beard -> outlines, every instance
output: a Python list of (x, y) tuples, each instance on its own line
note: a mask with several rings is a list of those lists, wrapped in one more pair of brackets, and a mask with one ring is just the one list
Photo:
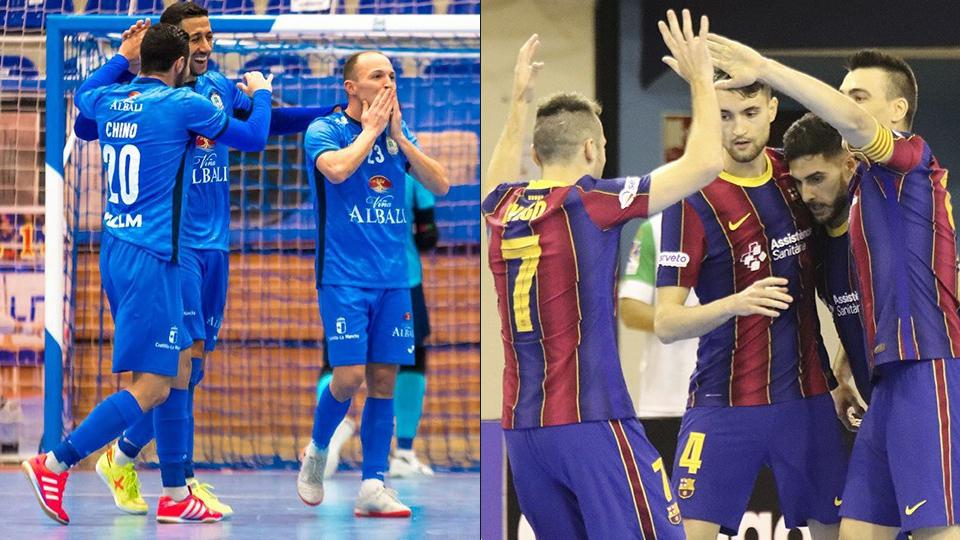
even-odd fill
[(757, 144), (755, 141), (751, 141), (749, 146), (742, 150), (738, 149), (732, 145), (726, 150), (734, 160), (740, 163), (747, 163), (752, 161), (758, 157), (763, 150), (765, 146)]
[(846, 193), (842, 193), (829, 203), (823, 203), (809, 204), (808, 207), (811, 211), (816, 222), (821, 225), (829, 225), (835, 222), (849, 210), (848, 202)]

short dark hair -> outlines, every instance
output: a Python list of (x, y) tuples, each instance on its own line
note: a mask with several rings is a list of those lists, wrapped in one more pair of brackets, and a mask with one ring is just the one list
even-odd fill
[(354, 80), (356, 67), (359, 57), (365, 54), (372, 53), (380, 54), (386, 57), (385, 54), (378, 50), (368, 50), (354, 53), (348, 57), (343, 66), (343, 77), (344, 81), (349, 80)]
[(572, 151), (586, 139), (600, 135), (596, 128), (600, 125), (597, 119), (602, 110), (599, 104), (595, 101), (575, 92), (565, 92), (551, 95), (539, 104), (537, 111), (533, 139), (533, 145), (541, 162), (548, 163), (568, 160)]
[[(772, 96), (772, 88), (766, 83), (760, 80), (758, 80), (749, 85), (737, 88), (727, 89), (739, 94), (744, 98), (750, 98), (761, 92), (765, 93), (768, 98)], [(729, 74), (718, 68), (714, 68), (714, 82), (730, 79)]]
[(141, 46), (141, 73), (160, 73), (168, 71), (180, 57), (189, 58), (189, 39), (186, 33), (177, 26), (164, 23), (160, 23), (150, 27), (145, 34)]
[(783, 145), (784, 157), (787, 162), (803, 157), (821, 155), (828, 157), (833, 157), (843, 151), (842, 138), (840, 133), (831, 125), (812, 113), (807, 113), (795, 122), (788, 128), (783, 137)]
[(209, 13), (207, 9), (199, 5), (189, 1), (173, 3), (165, 9), (161, 15), (160, 22), (176, 26), (180, 26), (181, 22), (185, 19), (201, 17), (208, 17)]
[(905, 118), (908, 128), (912, 127), (914, 117), (917, 109), (918, 93), (918, 87), (915, 75), (911, 67), (903, 59), (875, 49), (865, 49), (857, 52), (848, 58), (845, 66), (848, 71), (863, 68), (879, 68), (888, 75), (887, 93), (889, 98), (903, 98), (907, 101), (908, 109)]

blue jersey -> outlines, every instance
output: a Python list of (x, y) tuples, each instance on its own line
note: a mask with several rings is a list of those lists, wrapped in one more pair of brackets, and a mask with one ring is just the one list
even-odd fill
[(859, 293), (856, 288), (856, 276), (851, 265), (848, 222), (836, 230), (827, 229), (823, 242), (822, 269), (821, 283), (819, 288), (821, 297), (829, 308), (841, 343), (849, 359), (851, 369), (858, 391), (865, 402), (869, 404), (871, 393), (868, 361), (865, 348), (865, 337), (860, 318), (861, 306)]
[[(188, 199), (182, 235), (182, 245), (198, 249), (208, 249), (229, 250), (230, 226), (229, 146), (197, 134), (193, 147)], [(223, 110), (229, 118), (252, 110), (252, 100), (223, 75), (217, 72), (209, 71), (198, 77), (192, 84), (193, 90), (208, 100), (217, 108)]]
[[(413, 216), (416, 209), (432, 209), (435, 204), (435, 196), (415, 179), (408, 177), (406, 180), (407, 184), (405, 201), (406, 215)], [(419, 251), (412, 233), (407, 238), (406, 248), (409, 283), (410, 288), (416, 287), (422, 283), (422, 265)]]
[(210, 102), (186, 88), (171, 88), (158, 79), (138, 77), (129, 83), (103, 86), (78, 94), (75, 100), (80, 112), (97, 123), (103, 161), (104, 181), (107, 186), (107, 199), (104, 214), (104, 231), (124, 241), (134, 244), (162, 259), (176, 261), (185, 196), (183, 184), (189, 151), (193, 146), (196, 133), (215, 140), (227, 127), (227, 116)]
[[(362, 131), (362, 125), (341, 111), (311, 122), (305, 136), (305, 145), (308, 174), (313, 191), (318, 226), (316, 270), (317, 285), (342, 285), (373, 288), (405, 288), (409, 286), (405, 250), (408, 239), (412, 234), (412, 218), (405, 207), (406, 173), (409, 163), (394, 140), (389, 138), (386, 130), (378, 137), (370, 153), (350, 177), (338, 185), (328, 181), (316, 170), (315, 161), (324, 152), (341, 150), (351, 144)], [(402, 128), (406, 137), (416, 145), (416, 139), (403, 124)]]

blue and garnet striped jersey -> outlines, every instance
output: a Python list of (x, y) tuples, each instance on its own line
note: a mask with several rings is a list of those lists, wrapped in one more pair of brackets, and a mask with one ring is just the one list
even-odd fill
[(760, 279), (773, 276), (786, 278), (793, 303), (776, 318), (757, 315), (732, 318), (699, 338), (697, 367), (691, 379), (688, 406), (744, 406), (770, 404), (826, 393), (833, 381), (820, 332), (816, 308), (817, 248), (814, 220), (802, 201), (779, 150), (766, 149), (767, 167), (761, 177), (740, 178), (724, 173), (704, 189), (667, 209), (663, 216), (657, 287), (676, 286), (694, 288), (702, 305), (742, 291)]
[(495, 282), (506, 361), (504, 369), (502, 423), (507, 430), (636, 417), (622, 373), (617, 346), (615, 302), (621, 226), (630, 219), (647, 216), (650, 176), (599, 180), (586, 175), (573, 185), (542, 180), (525, 183), (500, 184), (481, 204), (489, 232), (489, 263)]
[(872, 391), (868, 361), (866, 356), (863, 327), (860, 320), (861, 308), (860, 298), (856, 285), (856, 278), (850, 254), (849, 222), (836, 229), (827, 228), (822, 251), (822, 272), (819, 290), (821, 297), (829, 308), (840, 341), (848, 357), (851, 369), (858, 391), (865, 402), (869, 404)]
[(864, 160), (851, 184), (850, 237), (862, 303), (862, 317), (871, 367), (893, 361), (944, 358), (957, 358), (960, 353), (960, 317), (958, 313), (957, 255), (955, 230), (947, 184), (948, 171), (940, 166), (926, 142), (917, 135), (895, 132), (878, 126), (877, 135), (868, 146), (855, 152)]

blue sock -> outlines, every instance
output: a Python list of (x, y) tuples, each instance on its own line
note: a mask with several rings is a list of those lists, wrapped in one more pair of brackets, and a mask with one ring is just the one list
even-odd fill
[(398, 448), (409, 450), (413, 448), (413, 443), (422, 414), (425, 391), (425, 377), (423, 373), (410, 371), (401, 371), (397, 377), (395, 392), (396, 428), (397, 444)]
[(321, 449), (325, 449), (328, 445), (334, 431), (346, 415), (350, 407), (351, 399), (341, 402), (336, 400), (327, 385), (324, 389), (316, 406), (312, 438), (315, 445)]
[(317, 388), (317, 400), (319, 401), (322, 395), (324, 390), (328, 387), (331, 380), (333, 376), (332, 372), (326, 372), (319, 378)]
[(123, 390), (110, 396), (95, 407), (81, 424), (59, 445), (53, 451), (58, 461), (68, 466), (72, 466), (116, 437), (126, 428), (132, 425), (143, 416), (143, 411), (134, 397), (129, 391)]
[(368, 397), (364, 405), (360, 433), (363, 455), (362, 480), (373, 479), (384, 480), (384, 475), (388, 469), (388, 458), (393, 431), (394, 417), (393, 397), (385, 399)]
[(186, 431), (188, 390), (171, 388), (168, 399), (156, 408), (155, 419), (155, 426), (157, 446), (157, 452), (160, 464), (162, 485), (166, 488), (182, 487), (186, 485), (184, 465), (186, 457)]
[(127, 456), (134, 459), (142, 450), (154, 437), (154, 409), (144, 414), (137, 422), (125, 430), (118, 441), (118, 445), (121, 451)]
[(202, 363), (202, 358), (191, 358), (191, 376), (188, 389), (187, 408), (186, 437), (187, 453), (184, 470), (187, 479), (195, 477), (193, 464), (194, 446), (194, 432), (195, 428), (194, 415), (194, 396), (196, 387), (203, 378)]

